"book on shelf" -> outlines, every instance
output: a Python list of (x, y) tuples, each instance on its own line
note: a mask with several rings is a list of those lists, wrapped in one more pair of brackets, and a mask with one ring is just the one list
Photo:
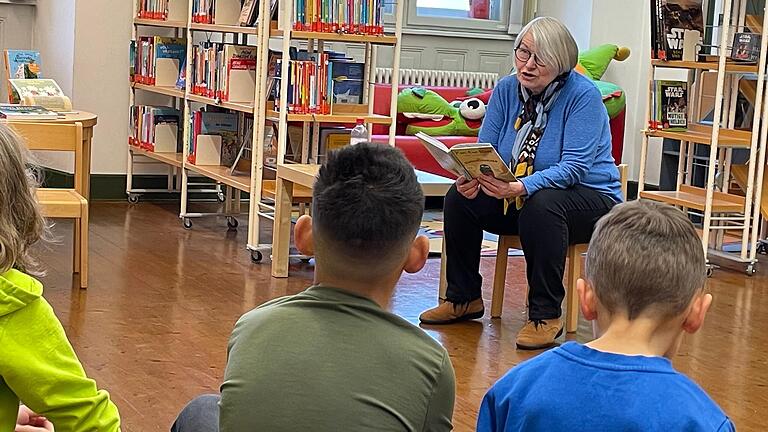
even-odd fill
[(258, 16), (258, 12), (259, 0), (244, 0), (242, 6), (238, 21), (238, 25), (243, 26), (253, 26), (255, 23)]
[[(42, 78), (40, 52), (32, 50), (4, 50), (4, 59), (6, 75), (6, 80), (15, 79), (38, 79)], [(18, 94), (8, 80), (8, 95), (10, 103), (20, 103), (20, 99)]]
[(762, 35), (760, 34), (744, 32), (738, 32), (734, 34), (732, 50), (731, 51), (731, 59), (735, 61), (746, 63), (756, 63), (759, 58), (760, 48)]
[[(289, 114), (318, 114), (325, 115), (331, 113), (333, 81), (328, 53), (322, 53), (308, 54), (298, 57), (306, 60), (289, 60), (288, 74), (285, 78), (288, 82), (288, 87), (286, 104)], [(284, 78), (281, 76), (283, 59), (278, 59), (275, 69), (275, 86), (279, 88), (279, 82)], [(278, 91), (275, 100), (275, 110), (280, 111), (280, 96)]]
[(220, 165), (230, 167), (236, 160), (239, 149), (238, 142), (240, 138), (238, 124), (238, 115), (230, 112), (206, 111), (197, 111), (191, 116), (190, 145), (188, 160), (191, 164), (201, 165)]
[(269, 50), (269, 55), (267, 73), (266, 90), (267, 100), (274, 101), (279, 91), (279, 86), (276, 85), (277, 81), (276, 78), (279, 73), (277, 70), (278, 62), (282, 57), (282, 53), (277, 51)]
[(423, 132), (418, 132), (415, 136), (421, 140), (424, 146), (441, 167), (459, 176), (463, 176), (467, 179), (476, 178), (483, 174), (491, 175), (500, 180), (510, 182), (517, 181), (514, 175), (493, 146), (488, 143), (476, 143), (456, 144), (449, 149), (446, 145), (437, 139)]
[(699, 38), (698, 45), (701, 45), (705, 31), (702, 0), (650, 0), (651, 46), (651, 54), (654, 59), (678, 61), (683, 59), (684, 38), (686, 30), (699, 32)]
[(682, 131), (686, 131), (688, 126), (688, 95), (687, 82), (683, 81), (661, 80), (654, 80), (651, 85), (652, 99), (651, 119), (649, 119), (649, 128), (653, 130)]
[(144, 19), (163, 20), (167, 20), (168, 16), (168, 10), (169, 0), (137, 0), (137, 18)]
[[(238, 26), (243, 7), (242, 0), (192, 0), (192, 22), (202, 24), (214, 24), (219, 25)], [(258, 4), (258, 0), (254, 3)]]
[[(215, 23), (216, 0), (192, 0), (192, 22), (196, 23), (213, 24)], [(225, 1), (232, 1), (230, 0), (222, 0)]]
[(49, 110), (41, 106), (28, 106), (12, 104), (0, 104), (0, 118), (9, 119), (44, 120), (54, 120), (59, 117), (58, 113)]
[(193, 46), (192, 93), (198, 95), (219, 100), (233, 102), (252, 102), (255, 94), (257, 48), (249, 46), (217, 43), (207, 41)]
[(129, 144), (151, 152), (164, 153), (178, 153), (182, 151), (181, 112), (174, 108), (162, 106), (135, 105), (131, 107), (130, 118), (130, 129)]
[(186, 40), (182, 38), (177, 38), (154, 36), (146, 36), (131, 44), (133, 51), (131, 57), (134, 63), (132, 76), (133, 82), (161, 87), (176, 87), (182, 67), (186, 57)]
[(10, 79), (9, 81), (14, 91), (19, 96), (21, 105), (28, 105), (32, 106), (37, 105), (45, 107), (46, 109), (58, 112), (65, 112), (72, 111), (72, 104), (70, 98), (66, 96), (56, 82), (51, 79)]
[(350, 144), (351, 133), (351, 129), (343, 126), (336, 126), (332, 127), (321, 127), (320, 132), (320, 143), (319, 156), (325, 155), (329, 152), (346, 146)]
[[(259, 0), (244, 0), (240, 12), (237, 24), (244, 27), (254, 27), (258, 24), (259, 16)], [(276, 18), (277, 0), (269, 0), (270, 4), (270, 18)]]
[(360, 63), (352, 62), (345, 59), (331, 59), (333, 103), (356, 104), (362, 104), (365, 63)]
[(293, 16), (293, 30), (304, 31), (372, 35), (383, 35), (383, 0), (296, 0)]

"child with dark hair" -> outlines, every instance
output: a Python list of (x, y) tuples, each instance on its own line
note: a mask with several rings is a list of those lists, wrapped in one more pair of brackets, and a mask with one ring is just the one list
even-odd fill
[(236, 325), (229, 342), (228, 361), (220, 397), (208, 394), (192, 401), (179, 416), (171, 431), (217, 431), (217, 422), (221, 431), (447, 431), (451, 430), (455, 386), (453, 369), (446, 350), (420, 329), (386, 310), (402, 272), (417, 272), (424, 266), (428, 252), (428, 240), (417, 234), (422, 218), (424, 198), (413, 168), (400, 151), (385, 145), (363, 143), (330, 153), (313, 187), (312, 217), (302, 216), (295, 225), (295, 244), (303, 253), (316, 256), (314, 285), (300, 294), (273, 300), (244, 315)]
[(645, 201), (634, 201), (616, 206), (598, 222), (588, 248), (584, 279), (578, 280), (577, 287), (583, 317), (593, 322), (596, 339), (584, 345), (570, 342), (514, 367), (490, 389), (483, 400), (478, 420), (478, 431), (734, 431), (733, 424), (723, 411), (695, 382), (673, 369), (670, 359), (676, 354), (684, 333), (695, 333), (702, 325), (713, 297), (704, 292), (706, 270), (702, 245), (693, 225), (682, 212), (671, 206)]

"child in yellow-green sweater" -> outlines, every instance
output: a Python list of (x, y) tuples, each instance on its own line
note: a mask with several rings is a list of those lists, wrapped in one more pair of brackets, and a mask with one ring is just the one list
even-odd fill
[(106, 391), (98, 390), (94, 381), (88, 378), (51, 307), (42, 296), (43, 285), (28, 273), (34, 270), (35, 263), (28, 254), (30, 247), (40, 239), (47, 229), (35, 198), (36, 179), (27, 168), (27, 152), (19, 137), (4, 125), (0, 125), (0, 432), (11, 432), (17, 430), (51, 431), (54, 427), (60, 431), (120, 431), (119, 413)]

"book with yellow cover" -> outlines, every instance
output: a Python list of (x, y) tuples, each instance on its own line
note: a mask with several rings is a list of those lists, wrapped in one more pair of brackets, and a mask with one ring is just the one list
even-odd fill
[(506, 164), (493, 146), (488, 143), (476, 143), (456, 144), (449, 149), (446, 145), (437, 139), (422, 132), (418, 132), (415, 136), (421, 140), (423, 145), (443, 168), (467, 179), (472, 179), (484, 174), (490, 175), (502, 181), (513, 182), (517, 180)]

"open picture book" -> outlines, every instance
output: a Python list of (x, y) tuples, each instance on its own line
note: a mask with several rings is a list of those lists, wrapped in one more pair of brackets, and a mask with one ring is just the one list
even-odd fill
[(443, 168), (459, 176), (463, 176), (467, 179), (472, 179), (484, 174), (491, 175), (500, 180), (508, 182), (517, 181), (514, 175), (493, 146), (488, 143), (476, 143), (456, 144), (449, 149), (446, 145), (437, 139), (420, 131), (415, 136), (421, 140), (424, 146), (440, 165)]

